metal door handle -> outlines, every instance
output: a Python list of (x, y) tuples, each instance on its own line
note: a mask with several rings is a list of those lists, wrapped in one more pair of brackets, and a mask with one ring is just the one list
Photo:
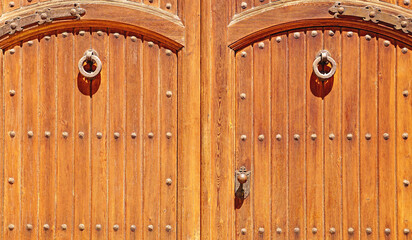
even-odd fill
[[(319, 79), (323, 81), (324, 81), (330, 78), (335, 74), (337, 67), (337, 65), (335, 61), (327, 50), (321, 50), (317, 55), (313, 63), (313, 68), (314, 72)], [(331, 65), (331, 70), (327, 73), (321, 73), (318, 68), (319, 63), (320, 64), (324, 65), (328, 64), (329, 62)]]
[[(78, 67), (81, 74), (85, 77), (90, 79), (95, 77), (99, 74), (102, 69), (102, 63), (100, 60), (96, 51), (92, 49), (88, 49), (84, 54), (84, 56), (79, 60)], [(92, 72), (87, 72), (84, 68), (84, 63), (87, 61), (91, 61), (95, 63), (96, 65), (96, 69)]]
[(235, 171), (235, 196), (240, 199), (244, 199), (247, 198), (250, 192), (250, 179), (251, 173), (250, 171), (246, 171), (246, 167), (243, 166), (239, 168), (241, 169)]

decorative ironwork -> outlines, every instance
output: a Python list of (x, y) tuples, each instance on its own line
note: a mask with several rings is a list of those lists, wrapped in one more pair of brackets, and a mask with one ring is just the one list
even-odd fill
[(82, 8), (76, 3), (73, 7), (59, 8), (48, 8), (43, 10), (37, 11), (33, 14), (22, 17), (18, 17), (5, 21), (4, 25), (0, 27), (0, 38), (1, 38), (7, 35), (12, 35), (17, 32), (21, 32), (25, 28), (37, 25), (41, 25), (46, 23), (50, 23), (57, 20), (63, 20), (74, 19), (79, 20), (86, 12), (86, 10)]
[(339, 2), (337, 2), (330, 9), (329, 7), (329, 12), (334, 15), (335, 18), (350, 17), (354, 17), (361, 18), (365, 21), (370, 21), (374, 23), (380, 23), (391, 26), (397, 30), (401, 30), (405, 33), (412, 33), (412, 19), (401, 15), (395, 15), (388, 13), (383, 12), (380, 8), (371, 5), (363, 7), (357, 6), (351, 6), (343, 5)]

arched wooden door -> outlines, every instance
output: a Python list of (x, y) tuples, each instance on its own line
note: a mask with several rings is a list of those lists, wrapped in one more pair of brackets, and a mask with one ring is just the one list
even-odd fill
[[(252, 1), (240, 0), (227, 2), (213, 1), (204, 5), (207, 16), (204, 20), (206, 35), (213, 33), (217, 38), (206, 44), (205, 61), (212, 57), (211, 65), (201, 65), (205, 72), (203, 96), (203, 153), (211, 161), (202, 168), (202, 231), (204, 239), (412, 239), (412, 190), (410, 186), (412, 171), (410, 131), (412, 126), (412, 103), (410, 94), (412, 83), (412, 43), (409, 29), (411, 12), (407, 9), (409, 1), (399, 2), (403, 8), (390, 3), (376, 2), (286, 1)], [(332, 77), (324, 79), (315, 76), (313, 64), (320, 50), (327, 50), (336, 63), (336, 72)], [(316, 65), (318, 69), (328, 73), (331, 65)], [(225, 52), (222, 46), (230, 46)]]
[[(0, 29), (2, 53), (1, 58), (1, 145), (1, 174), (4, 181), (1, 188), (2, 239), (183, 239), (195, 237), (199, 231), (199, 195), (196, 183), (199, 173), (198, 160), (200, 151), (199, 123), (199, 76), (196, 71), (180, 67), (187, 62), (197, 62), (198, 54), (191, 52), (189, 56), (183, 47), (196, 48), (197, 42), (188, 42), (194, 37), (185, 35), (185, 30), (196, 30), (196, 3), (186, 8), (183, 1), (95, 1), (2, 1), (3, 11)], [(81, 60), (89, 49), (94, 51), (93, 57)], [(100, 68), (100, 72), (92, 77), (84, 76)], [(177, 10), (185, 13), (183, 25)]]

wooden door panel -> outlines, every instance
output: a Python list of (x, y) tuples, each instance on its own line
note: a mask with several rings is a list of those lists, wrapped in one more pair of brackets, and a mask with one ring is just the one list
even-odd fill
[[(410, 107), (407, 90), (411, 80), (407, 79), (406, 71), (399, 72), (409, 61), (410, 52), (404, 44), (388, 37), (354, 29), (334, 27), (330, 28), (311, 28), (273, 35), (269, 39), (257, 42), (236, 52), (236, 107), (235, 111), (236, 133), (236, 169), (240, 164), (247, 165), (250, 158), (252, 168), (251, 195), (235, 207), (237, 239), (251, 239), (250, 230), (256, 239), (396, 239), (407, 237), (408, 221), (410, 217), (408, 205), (404, 200), (408, 193), (407, 180), (410, 176), (400, 165), (406, 164), (405, 156), (411, 147), (406, 132), (409, 124), (402, 118), (409, 117)], [(320, 49), (328, 50), (337, 63), (337, 70), (333, 77), (323, 82), (313, 74), (312, 62)], [(251, 143), (253, 151), (248, 158), (249, 138), (244, 136), (253, 131)], [(271, 135), (268, 149), (264, 147), (267, 130)], [(270, 231), (263, 231), (262, 226), (271, 226)], [(268, 52), (263, 52), (267, 45), (271, 47)], [(269, 193), (271, 204), (267, 205), (268, 197)], [(253, 74), (248, 72), (253, 68)]]

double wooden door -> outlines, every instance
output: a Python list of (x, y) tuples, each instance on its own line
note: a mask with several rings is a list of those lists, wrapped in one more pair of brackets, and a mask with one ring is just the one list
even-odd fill
[(408, 0), (399, 3), (350, 1), (343, 3), (327, 1), (271, 1), (265, 0), (195, 1), (177, 0), (105, 1), (3, 0), (0, 30), (1, 63), (0, 126), (0, 152), (2, 239), (335, 239), (410, 239), (412, 227), (412, 170), (410, 133), (412, 120), (411, 81), (412, 69), (411, 13)]

